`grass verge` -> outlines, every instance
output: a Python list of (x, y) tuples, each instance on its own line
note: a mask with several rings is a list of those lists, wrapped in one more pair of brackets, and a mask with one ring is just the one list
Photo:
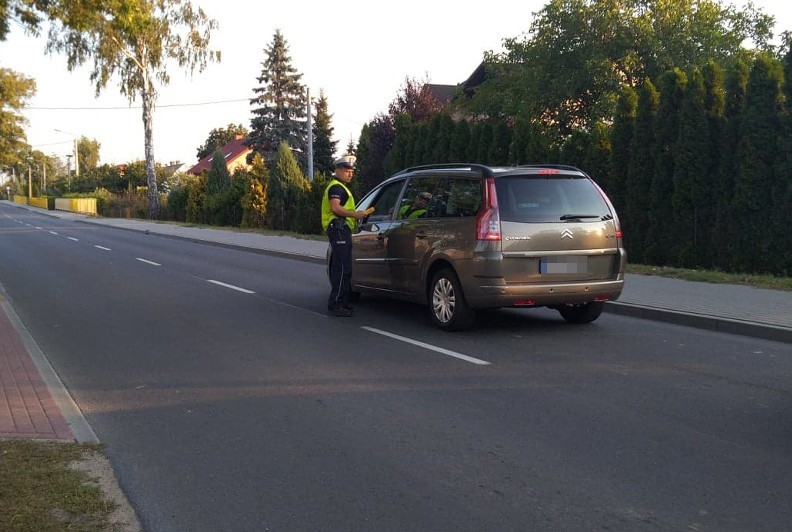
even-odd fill
[(759, 288), (788, 291), (792, 291), (792, 278), (766, 275), (732, 274), (719, 271), (690, 269), (633, 264), (628, 264), (626, 273), (645, 275), (651, 275), (691, 281), (727, 284), (744, 285)]
[(114, 529), (109, 516), (116, 507), (115, 503), (104, 498), (100, 488), (93, 484), (86, 473), (72, 468), (72, 464), (83, 459), (86, 452), (98, 452), (100, 446), (84, 444), (19, 440), (0, 440), (0, 530), (41, 532), (69, 530), (87, 532), (101, 532)]

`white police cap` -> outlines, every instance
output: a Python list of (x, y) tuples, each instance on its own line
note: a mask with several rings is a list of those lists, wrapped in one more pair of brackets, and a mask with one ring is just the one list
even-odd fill
[(355, 169), (356, 157), (353, 155), (344, 155), (334, 161), (334, 166), (337, 168), (342, 167)]

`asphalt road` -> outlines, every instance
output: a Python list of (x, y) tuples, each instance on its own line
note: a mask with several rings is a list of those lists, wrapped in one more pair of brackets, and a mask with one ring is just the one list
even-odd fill
[(792, 530), (792, 346), (607, 314), (588, 326), (570, 326), (547, 309), (487, 312), (469, 332), (449, 334), (433, 328), (423, 307), (374, 299), (364, 299), (351, 320), (324, 316), (328, 284), (319, 265), (54, 219), (36, 213), (4, 207), (0, 209), (0, 281), (16, 311), (59, 374), (107, 450), (122, 485), (149, 531), (370, 530), (374, 531), (679, 530)]

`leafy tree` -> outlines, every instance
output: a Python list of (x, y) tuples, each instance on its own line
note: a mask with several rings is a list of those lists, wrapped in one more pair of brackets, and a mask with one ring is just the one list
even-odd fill
[(310, 184), (304, 176), (291, 149), (284, 140), (280, 145), (274, 162), (267, 189), (267, 203), (266, 216), (267, 224), (271, 229), (286, 230), (294, 230), (297, 222), (295, 207), (299, 203), (301, 195), (310, 189)]
[(187, 194), (186, 223), (203, 224), (207, 222), (205, 211), (206, 193), (206, 175), (201, 175), (187, 184)]
[(772, 273), (778, 269), (774, 261), (775, 234), (768, 230), (768, 222), (772, 222), (772, 214), (776, 200), (772, 197), (774, 186), (774, 174), (777, 151), (777, 139), (781, 127), (782, 95), (781, 91), (783, 71), (779, 62), (767, 55), (760, 55), (753, 63), (749, 76), (741, 123), (734, 196), (735, 222), (739, 228), (737, 252), (734, 258), (734, 266), (737, 271)]
[(320, 94), (315, 107), (315, 118), (313, 122), (313, 157), (314, 169), (316, 173), (324, 173), (330, 176), (334, 171), (334, 158), (337, 147), (337, 141), (333, 140), (334, 129), (332, 125), (332, 116), (328, 110), (328, 101), (323, 90), (320, 90)]
[(24, 128), (26, 120), (21, 113), (28, 101), (35, 93), (36, 85), (34, 80), (7, 68), (0, 68), (0, 133), (0, 167), (15, 166), (17, 172), (21, 171), (21, 163), (28, 148)]
[(100, 158), (100, 152), (101, 144), (95, 139), (91, 140), (84, 136), (78, 139), (77, 147), (79, 162), (79, 171), (76, 173), (86, 173), (95, 170), (98, 166)]
[(153, 112), (156, 99), (156, 84), (168, 85), (170, 79), (167, 67), (171, 61), (190, 72), (203, 70), (209, 61), (220, 60), (220, 52), (209, 50), (210, 33), (218, 25), (187, 0), (155, 0), (144, 2), (137, 0), (120, 0), (104, 2), (57, 0), (48, 12), (53, 22), (49, 36), (48, 51), (64, 52), (67, 57), (67, 67), (71, 72), (92, 58), (93, 67), (90, 77), (98, 95), (114, 76), (118, 75), (121, 93), (131, 101), (141, 97), (143, 110), (144, 139), (149, 215), (153, 220), (159, 217), (159, 209), (153, 138)]
[(307, 153), (306, 110), (307, 105), (305, 88), (301, 83), (302, 74), (298, 73), (292, 64), (288, 44), (281, 32), (277, 29), (270, 44), (264, 50), (266, 58), (262, 64), (262, 71), (257, 80), (259, 85), (252, 90), (257, 95), (249, 101), (254, 107), (252, 111), (251, 130), (246, 143), (255, 151), (261, 153), (265, 160), (273, 159), (280, 148), (280, 143), (285, 142), (303, 155)]
[(229, 123), (226, 128), (216, 128), (211, 130), (205, 142), (197, 150), (197, 159), (202, 159), (206, 157), (229, 142), (240, 137), (244, 138), (248, 135), (248, 131), (245, 125)]
[(51, 2), (46, 0), (4, 0), (0, 2), (0, 41), (5, 41), (10, 30), (10, 21), (19, 24), (28, 32), (38, 34), (39, 27), (46, 17), (46, 10)]
[(394, 120), (400, 114), (405, 113), (409, 115), (414, 123), (427, 122), (436, 114), (443, 111), (444, 106), (434, 96), (430, 89), (429, 85), (430, 81), (428, 76), (423, 80), (419, 80), (408, 76), (396, 97), (389, 105), (388, 115)]
[(645, 79), (658, 79), (661, 73), (675, 67), (684, 69), (705, 64), (709, 60), (724, 61), (742, 52), (742, 43), (749, 39), (760, 48), (769, 48), (773, 18), (756, 9), (750, 4), (740, 11), (731, 6), (724, 7), (716, 0), (550, 0), (536, 15), (529, 32), (523, 36), (504, 40), (504, 53), (488, 53), (485, 58), (487, 78), (467, 106), (471, 114), (495, 117), (539, 116), (546, 125), (552, 125), (562, 138), (571, 130), (601, 118), (608, 120), (614, 115), (614, 107), (621, 84), (637, 86)]

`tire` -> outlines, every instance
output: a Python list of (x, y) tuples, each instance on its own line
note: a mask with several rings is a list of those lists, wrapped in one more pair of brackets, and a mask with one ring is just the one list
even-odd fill
[(589, 323), (597, 319), (601, 314), (604, 308), (604, 302), (592, 302), (588, 303), (575, 305), (567, 305), (556, 308), (561, 315), (568, 323), (581, 324)]
[(458, 277), (451, 269), (442, 269), (435, 274), (429, 287), (428, 298), (432, 320), (437, 327), (449, 331), (456, 331), (469, 328), (475, 320), (475, 311), (469, 307), (465, 299)]

